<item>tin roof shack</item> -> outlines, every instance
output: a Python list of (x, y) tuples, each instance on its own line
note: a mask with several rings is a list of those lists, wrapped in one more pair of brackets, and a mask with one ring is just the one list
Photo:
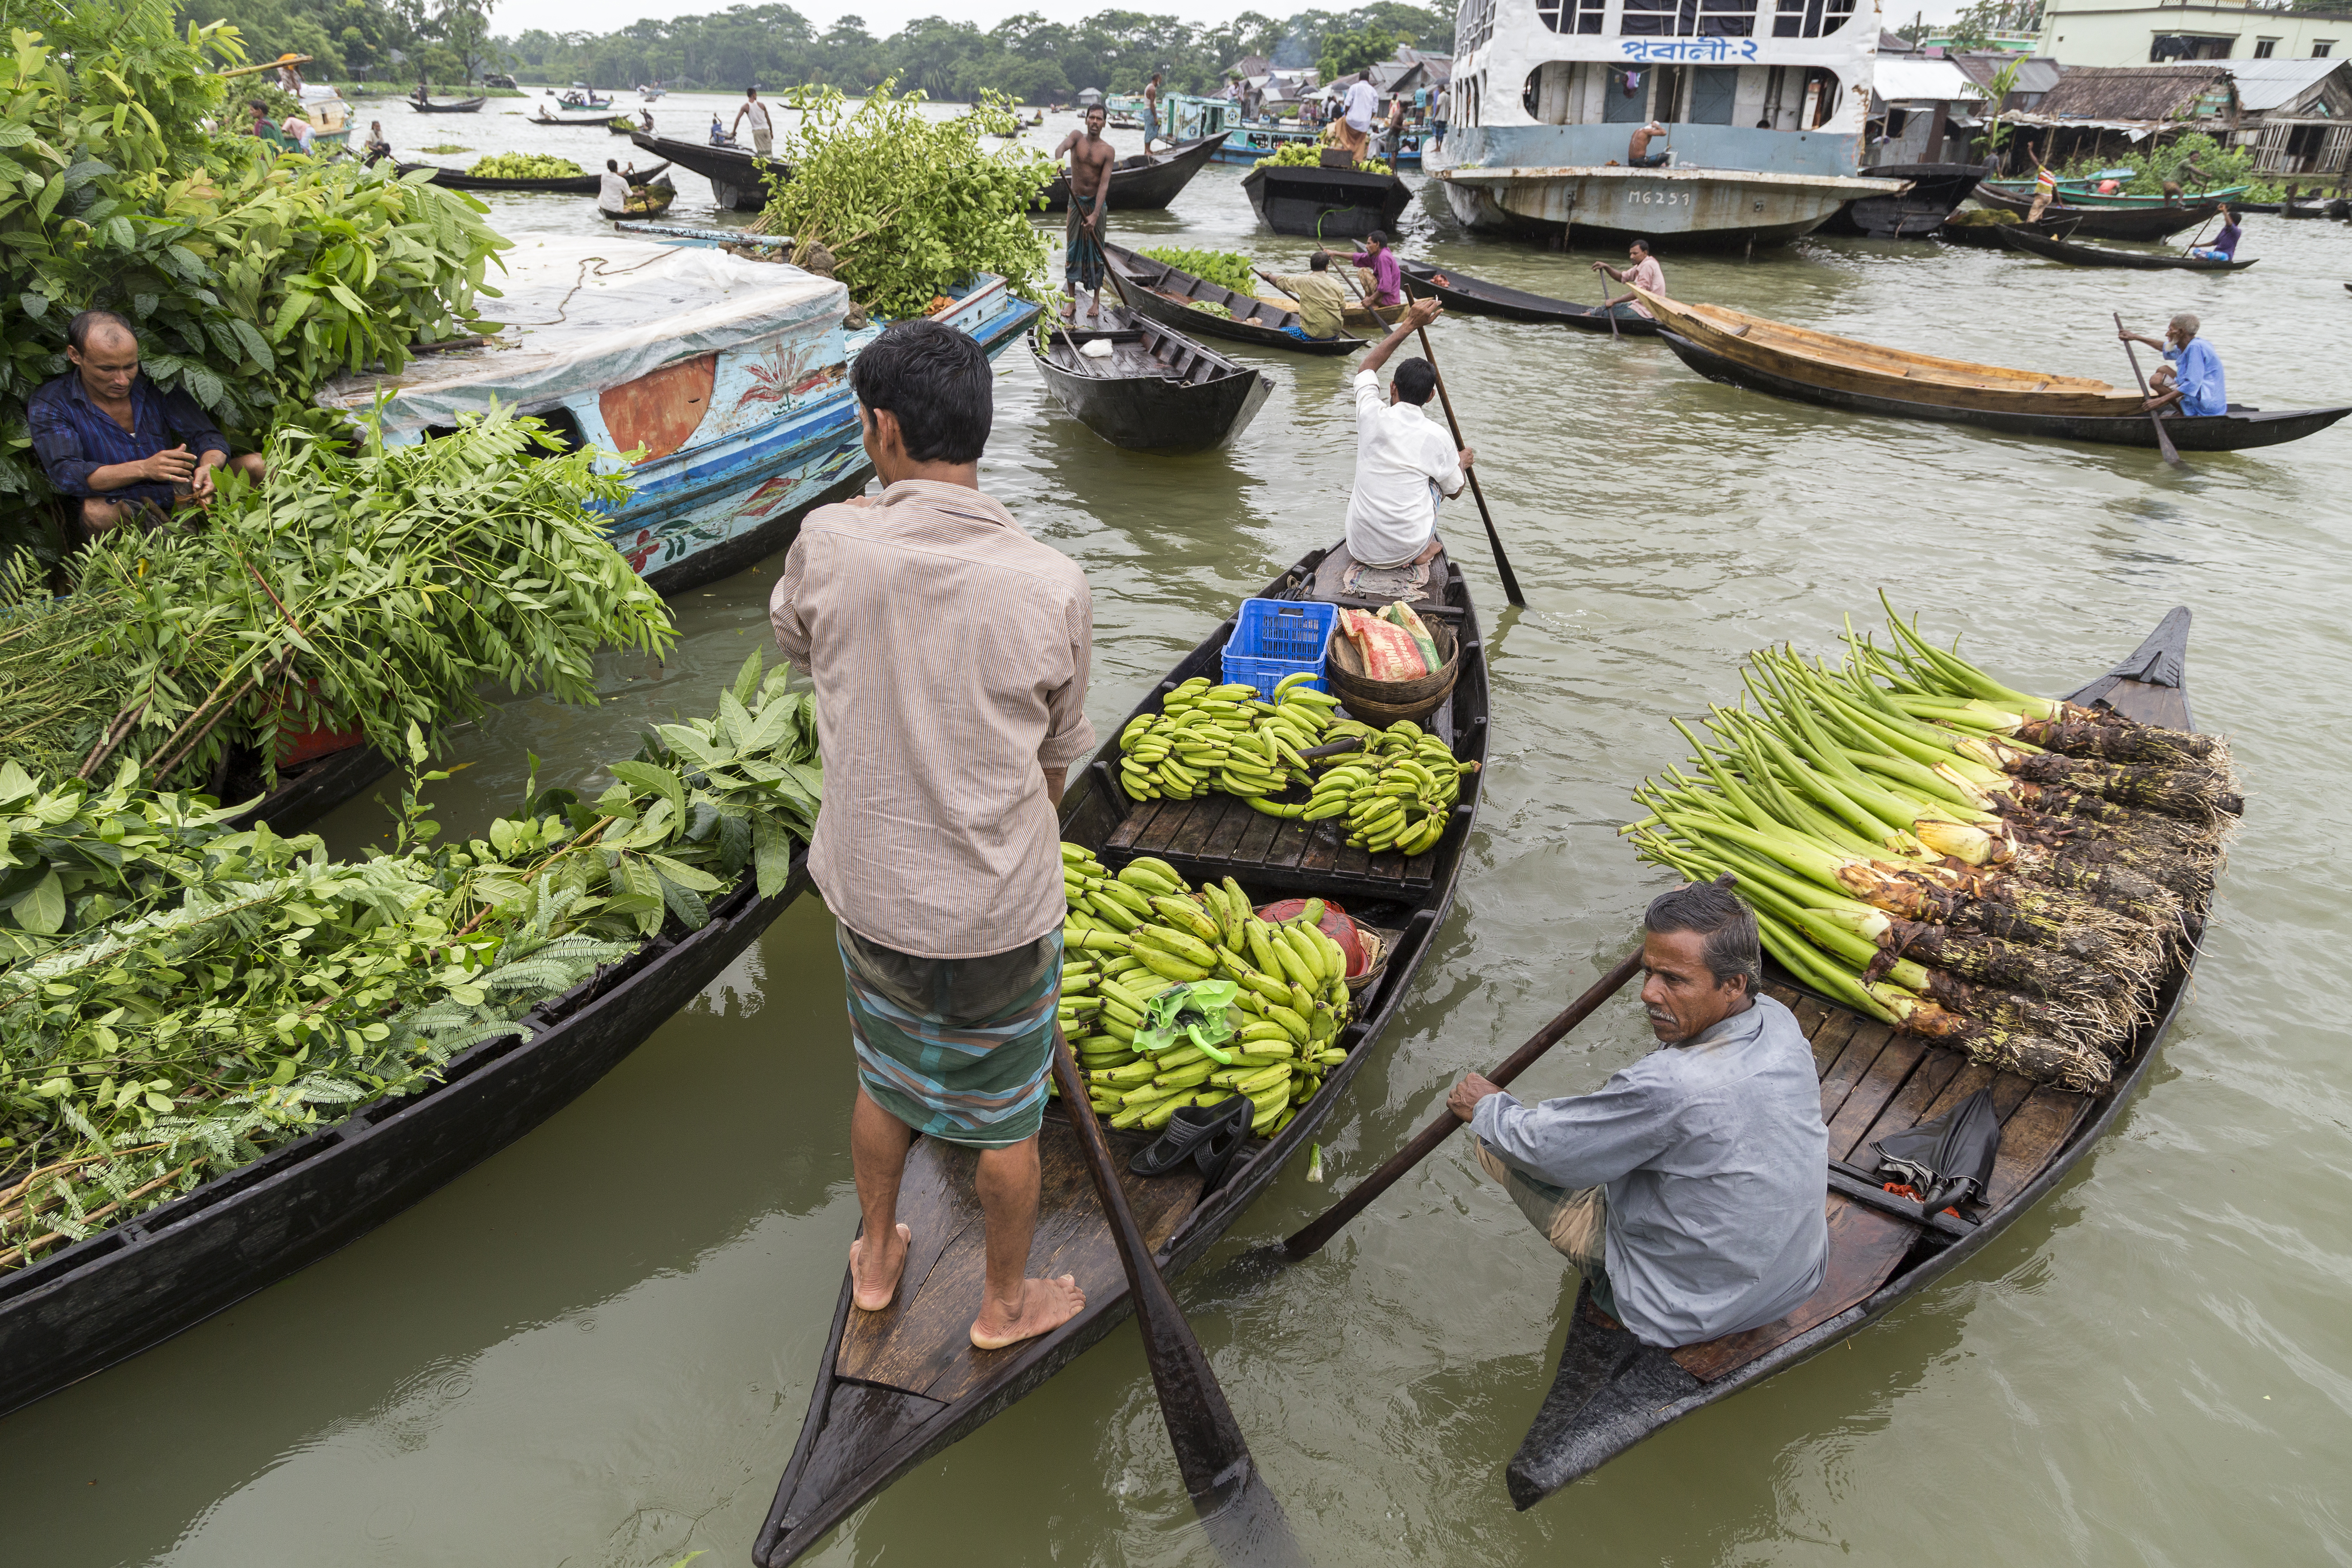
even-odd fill
[(2095, 161), (2125, 151), (2148, 151), (2166, 138), (2200, 131), (2226, 143), (2239, 130), (2242, 109), (2230, 66), (2217, 62), (2115, 68), (2083, 67), (2068, 69), (2034, 109), (2006, 111), (1998, 118), (2021, 132), (2044, 162), (2056, 168), (2078, 158)]
[(1869, 167), (1972, 163), (1971, 146), (1988, 104), (1985, 90), (1948, 60), (1906, 57), (1876, 60), (1868, 127)]
[(2036, 55), (2021, 59), (2012, 54), (1990, 50), (1949, 54), (1948, 59), (1990, 97), (2002, 71), (2013, 65), (2017, 70), (2000, 103), (1992, 107), (1996, 112), (2036, 109), (2069, 68), (2053, 58)]
[(2352, 60), (2269, 58), (2231, 62), (2242, 111), (2236, 143), (2253, 149), (2255, 169), (2263, 174), (2343, 179), (2352, 160)]

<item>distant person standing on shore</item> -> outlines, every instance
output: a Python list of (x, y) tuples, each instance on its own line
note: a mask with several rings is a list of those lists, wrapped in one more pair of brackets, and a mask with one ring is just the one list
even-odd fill
[(769, 156), (772, 151), (772, 125), (768, 107), (760, 100), (758, 88), (754, 85), (747, 88), (745, 101), (740, 108), (734, 122), (728, 134), (731, 137), (741, 129), (746, 120), (750, 120), (754, 153), (761, 156)]

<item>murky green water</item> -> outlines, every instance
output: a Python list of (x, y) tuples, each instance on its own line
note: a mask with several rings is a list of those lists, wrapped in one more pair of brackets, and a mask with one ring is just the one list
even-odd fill
[[(2057, 691), (2105, 668), (2175, 603), (2197, 611), (2189, 673), (2201, 721), (2233, 732), (2252, 799), (2194, 994), (2151, 1080), (2104, 1146), (2042, 1205), (1935, 1289), (1844, 1346), (1665, 1432), (1528, 1514), (1511, 1511), (1501, 1472), (1548, 1381), (1566, 1309), (1558, 1261), (1454, 1149), (1386, 1196), (1326, 1254), (1244, 1300), (1179, 1286), (1255, 1452), (1319, 1562), (1336, 1563), (2321, 1563), (2352, 1557), (2343, 1479), (2352, 1443), (2352, 1105), (2341, 1061), (2351, 989), (2330, 953), (2347, 929), (2324, 793), (2346, 773), (2347, 434), (2167, 472), (2154, 456), (1833, 416), (1701, 383), (1660, 347), (1465, 319), (1440, 328), (1440, 349), (1530, 607), (1492, 618), (1496, 757), (1456, 910), (1400, 1021), (1333, 1120), (1326, 1151), (1337, 1187), (1367, 1171), (1432, 1112), (1452, 1074), (1498, 1059), (1583, 986), (1660, 883), (1612, 837), (1630, 784), (1680, 752), (1664, 719), (1734, 692), (1738, 654), (1780, 637), (1818, 648), (1883, 585), (2021, 685)], [(700, 1000), (557, 1120), (362, 1242), (159, 1351), (0, 1424), (11, 1562), (252, 1568), (454, 1564), (664, 1565), (696, 1549), (740, 1563), (799, 1426), (855, 1217), (845, 1137), (851, 1069), (827, 920), (805, 899)], [(1339, 529), (1353, 456), (1344, 363), (1271, 357), (1276, 393), (1232, 452), (1168, 460), (1116, 452), (1060, 415), (1018, 351), (1007, 358), (984, 482), (1093, 581), (1100, 659), (1089, 710), (1107, 722), (1239, 596)], [(2070, 271), (2000, 254), (1814, 242), (1749, 262), (1663, 258), (1675, 292), (1904, 345), (2077, 374), (2121, 376), (2110, 310), (2152, 331), (2174, 309), (2201, 311), (2241, 400), (2269, 405), (2352, 400), (2339, 226), (2253, 217), (2244, 249), (2263, 264), (2224, 279)], [(1130, 1327), (974, 1437), (910, 1474), (815, 1555), (821, 1563), (1204, 1563)], [(457, 740), (452, 822), (511, 801), (530, 750), (556, 775), (625, 752), (644, 719), (698, 706), (760, 639), (774, 563), (679, 603), (682, 645), (667, 667), (614, 659), (593, 714), (520, 700)], [(1256, 231), (1234, 169), (1211, 169), (1167, 213), (1116, 226), (1296, 264), (1307, 247)], [(1471, 273), (1574, 299), (1593, 297), (1583, 261), (1441, 231), (1415, 207), (1404, 244)], [(1587, 1089), (1643, 1047), (1630, 1004), (1594, 1021), (1527, 1080), (1538, 1093)], [(404, 139), (603, 153), (601, 137), (420, 118), (386, 109)], [(1234, 1244), (1276, 1238), (1332, 1196), (1290, 1172), (1247, 1214)], [(503, 209), (514, 227), (584, 225), (587, 202), (541, 198)], [(1449, 509), (1459, 559), (1499, 610), (1472, 513)], [(355, 802), (331, 826), (347, 845), (376, 833), (374, 806)], [(670, 100), (664, 125), (708, 121), (701, 100)]]

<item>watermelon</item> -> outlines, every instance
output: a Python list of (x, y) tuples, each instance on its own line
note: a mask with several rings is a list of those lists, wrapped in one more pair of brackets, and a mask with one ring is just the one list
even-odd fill
[[(1367, 956), (1353, 921), (1337, 903), (1325, 899), (1325, 911), (1319, 928), (1324, 934), (1339, 944), (1348, 960), (1348, 973), (1352, 976), (1363, 974), (1367, 966)], [(1303, 913), (1307, 900), (1290, 899), (1260, 907), (1255, 911), (1258, 918), (1276, 924), (1295, 920)]]

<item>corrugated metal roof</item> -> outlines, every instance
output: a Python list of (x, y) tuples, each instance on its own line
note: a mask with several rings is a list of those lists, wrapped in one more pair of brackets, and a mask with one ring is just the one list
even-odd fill
[(2299, 97), (2330, 75), (2346, 68), (2352, 60), (2327, 58), (2271, 58), (2231, 61), (2231, 69), (2238, 83), (2242, 107), (2250, 113), (2273, 110)]
[(1985, 97), (1984, 91), (1952, 62), (1936, 59), (1881, 59), (1874, 61), (1874, 97), (1883, 101), (1942, 100)]

